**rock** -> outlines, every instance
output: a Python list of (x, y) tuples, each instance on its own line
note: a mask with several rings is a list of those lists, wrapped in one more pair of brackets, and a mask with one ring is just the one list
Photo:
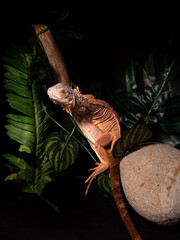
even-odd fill
[(178, 223), (180, 220), (180, 150), (179, 150), (168, 145), (164, 144), (155, 143), (155, 144), (144, 145), (139, 149), (129, 154), (123, 158), (120, 164), (120, 172), (123, 189), (127, 199), (130, 204), (135, 210), (135, 211), (148, 220), (161, 225), (172, 225)]

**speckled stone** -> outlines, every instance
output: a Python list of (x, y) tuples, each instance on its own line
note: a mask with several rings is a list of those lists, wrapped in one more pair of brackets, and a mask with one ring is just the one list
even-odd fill
[(138, 213), (143, 217), (155, 223), (162, 225), (171, 225), (175, 224), (180, 221), (180, 150), (179, 150), (168, 145), (164, 144), (155, 143), (155, 144), (146, 145), (135, 151), (129, 154), (123, 158), (120, 164), (120, 172), (123, 189), (127, 199), (130, 204), (135, 210)]

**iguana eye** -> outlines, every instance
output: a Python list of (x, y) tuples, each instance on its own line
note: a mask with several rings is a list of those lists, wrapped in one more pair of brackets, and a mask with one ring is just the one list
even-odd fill
[(60, 95), (61, 94), (65, 94), (67, 92), (63, 89), (61, 90), (59, 90)]

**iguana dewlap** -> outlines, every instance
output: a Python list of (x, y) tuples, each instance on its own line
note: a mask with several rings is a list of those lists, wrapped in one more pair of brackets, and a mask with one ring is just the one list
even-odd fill
[(109, 104), (102, 100), (95, 99), (93, 95), (83, 95), (75, 89), (73, 89), (62, 83), (59, 83), (49, 88), (47, 93), (48, 93), (50, 99), (55, 103), (60, 105), (65, 110), (74, 117), (77, 124), (81, 130), (84, 134), (90, 140), (89, 142), (92, 148), (96, 153), (101, 163), (96, 164), (99, 165), (93, 169), (94, 171), (87, 180), (89, 183), (87, 191), (93, 179), (99, 174), (107, 170), (110, 166), (110, 162), (109, 151), (111, 152), (114, 144), (117, 139), (121, 136), (119, 118), (117, 114), (113, 108)]

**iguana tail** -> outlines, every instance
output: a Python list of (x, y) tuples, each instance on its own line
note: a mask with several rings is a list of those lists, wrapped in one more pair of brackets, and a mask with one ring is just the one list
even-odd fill
[(119, 212), (124, 223), (130, 235), (132, 240), (142, 240), (142, 239), (135, 226), (127, 210), (125, 202), (123, 197), (122, 188), (120, 182), (119, 163), (119, 161), (118, 160), (113, 158), (113, 156), (111, 156), (110, 174), (111, 184), (112, 194)]

